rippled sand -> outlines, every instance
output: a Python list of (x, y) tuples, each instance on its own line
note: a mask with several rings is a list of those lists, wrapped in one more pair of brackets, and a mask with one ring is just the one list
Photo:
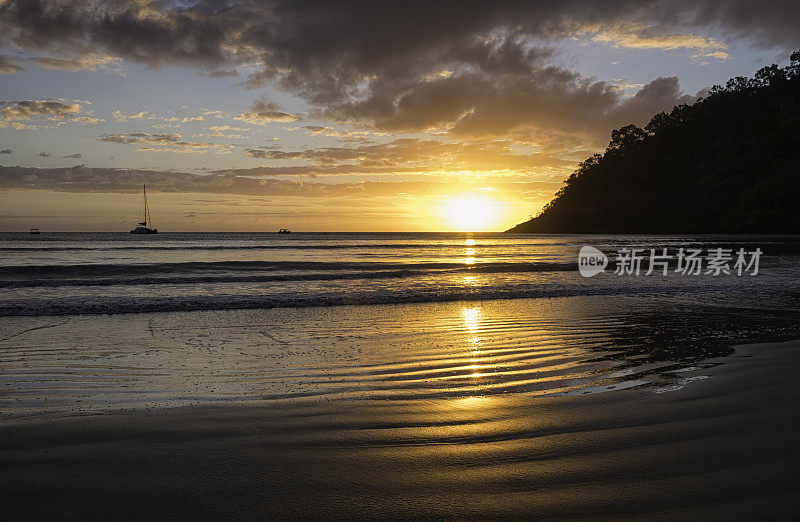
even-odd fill
[(800, 479), (798, 356), (799, 344), (755, 348), (730, 356), (737, 340), (799, 338), (795, 313), (688, 304), (676, 297), (580, 297), (443, 303), (95, 316), (4, 317), (0, 339), (0, 519), (57, 516), (146, 518), (157, 515), (220, 516), (226, 515), (498, 517), (763, 516), (786, 517), (797, 510), (794, 498)]
[(660, 299), (585, 297), (471, 302), (97, 316), (5, 317), (0, 335), (0, 407), (4, 415), (176, 406), (212, 402), (279, 400), (407, 399), (484, 397), (518, 392), (529, 396), (594, 393), (636, 386), (649, 386), (666, 390), (684, 385), (683, 369), (704, 364), (704, 358), (729, 353), (731, 343), (764, 335), (770, 339), (798, 335), (794, 316), (720, 308), (691, 307)]
[(749, 347), (708, 370), (684, 372), (689, 376), (712, 375), (667, 394), (645, 388), (570, 397), (529, 397), (524, 394), (386, 401), (282, 401), (254, 404), (192, 406), (149, 412), (128, 410), (100, 415), (7, 418), (0, 425), (0, 486), (5, 494), (0, 513), (4, 519), (63, 516), (97, 518), (305, 516), (325, 517), (614, 518), (626, 517), (738, 519), (790, 519), (799, 515), (795, 496), (800, 478), (800, 448), (797, 444), (800, 355), (800, 344)]

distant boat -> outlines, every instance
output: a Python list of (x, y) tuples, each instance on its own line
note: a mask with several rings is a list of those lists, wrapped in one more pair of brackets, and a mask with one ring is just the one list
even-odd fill
[(32, 228), (29, 230), (29, 234), (33, 235), (37, 235), (41, 233), (40, 232), (38, 228)]
[(285, 229), (280, 229), (278, 232), (278, 234), (290, 234), (291, 232), (291, 230), (287, 229), (283, 228)]
[(149, 211), (147, 203), (146, 192), (146, 186), (143, 186), (143, 220), (139, 222), (137, 227), (130, 231), (130, 234), (156, 234), (158, 233), (157, 229), (153, 228), (152, 227)]

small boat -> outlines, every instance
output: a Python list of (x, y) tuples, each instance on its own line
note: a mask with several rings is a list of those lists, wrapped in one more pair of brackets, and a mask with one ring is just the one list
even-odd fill
[(29, 230), (29, 234), (34, 235), (39, 235), (40, 233), (39, 229), (37, 228), (32, 228)]
[(143, 186), (143, 217), (142, 221), (138, 222), (138, 226), (131, 230), (129, 234), (156, 234), (158, 233), (157, 229), (153, 228), (152, 227), (149, 211), (147, 203), (146, 192), (146, 186)]
[(283, 228), (278, 231), (278, 234), (290, 234), (291, 232), (291, 230)]

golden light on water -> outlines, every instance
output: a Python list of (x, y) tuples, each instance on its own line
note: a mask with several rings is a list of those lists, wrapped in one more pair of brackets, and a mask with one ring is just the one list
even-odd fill
[(465, 252), (464, 264), (469, 265), (475, 264), (476, 262), (475, 254), (475, 250), (473, 249), (467, 249)]
[(464, 253), (465, 258), (464, 259), (464, 263), (468, 265), (476, 264), (476, 248), (472, 248), (476, 245), (474, 239), (468, 239), (464, 242), (466, 247)]
[(462, 311), (462, 316), (466, 327), (471, 333), (479, 329), (481, 317), (481, 311), (480, 307), (475, 307), (473, 308), (464, 308)]
[(475, 276), (464, 276), (463, 279), (463, 284), (466, 286), (477, 286), (477, 277)]
[(472, 364), (465, 368), (471, 378), (479, 378), (484, 374), (480, 371), (482, 360), (480, 356), (482, 349), (482, 340), (479, 334), (481, 320), (482, 316), (480, 307), (465, 308), (461, 309), (465, 327), (471, 336), (467, 339), (467, 344), (473, 356), (471, 359)]

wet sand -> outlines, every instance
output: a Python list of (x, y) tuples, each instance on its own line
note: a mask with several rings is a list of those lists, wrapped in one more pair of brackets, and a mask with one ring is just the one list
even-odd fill
[(335, 307), (72, 316), (7, 317), (0, 320), (0, 417), (44, 413), (73, 413), (304, 398), (322, 400), (421, 400), (519, 394), (530, 396), (573, 394), (645, 385), (670, 389), (683, 384), (685, 367), (707, 367), (706, 359), (729, 354), (735, 343), (800, 339), (800, 317), (795, 313), (685, 304), (668, 298), (582, 296), (578, 297)]
[(684, 374), (707, 377), (665, 394), (646, 388), (565, 397), (491, 396), (410, 400), (300, 400), (171, 408), (155, 411), (130, 410), (95, 414), (4, 417), (0, 423), (0, 518), (11, 519), (60, 516), (98, 518), (249, 516), (492, 517), (580, 518), (629, 517), (797, 518), (796, 494), (800, 484), (799, 401), (800, 342), (740, 347), (720, 365)]

